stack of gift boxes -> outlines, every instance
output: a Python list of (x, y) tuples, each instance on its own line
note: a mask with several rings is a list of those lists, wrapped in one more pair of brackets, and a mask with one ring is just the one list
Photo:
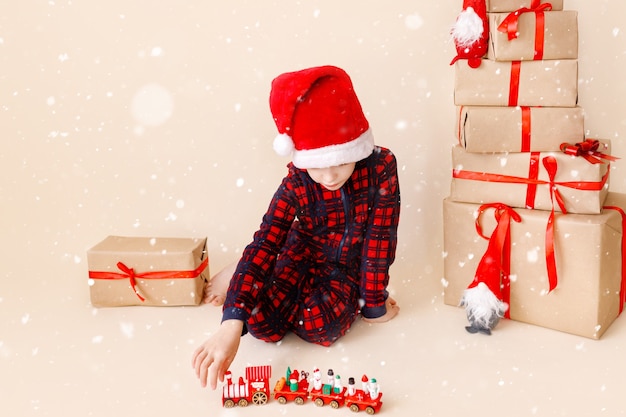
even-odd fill
[(450, 196), (444, 200), (444, 303), (458, 306), (464, 292), (472, 282), (481, 259), (498, 226), (508, 229), (506, 240), (500, 238), (503, 269), (501, 273), (508, 318), (598, 340), (621, 312), (624, 298), (622, 246), (624, 195), (607, 192), (611, 160), (609, 141), (585, 139), (582, 108), (577, 104), (578, 66), (578, 30), (577, 11), (563, 10), (563, 0), (489, 0), (487, 4), (489, 31), (488, 51), (475, 69), (464, 58), (455, 62), (455, 103), (458, 117), (456, 131), (458, 142), (452, 149), (452, 178)]

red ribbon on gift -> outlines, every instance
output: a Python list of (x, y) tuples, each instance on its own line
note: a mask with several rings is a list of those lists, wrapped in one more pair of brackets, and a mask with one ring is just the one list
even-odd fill
[[(453, 178), (460, 179), (500, 183), (521, 184), (526, 184), (529, 188), (533, 188), (539, 185), (548, 185), (551, 190), (556, 190), (558, 186), (587, 191), (601, 191), (605, 185), (609, 175), (610, 170), (602, 177), (601, 181), (596, 182), (588, 181), (555, 181), (553, 177), (548, 180), (542, 180), (535, 177), (528, 178), (499, 174), (495, 174), (482, 172), (459, 170), (453, 169)], [(527, 198), (527, 208), (534, 208), (534, 200)], [(531, 158), (536, 157), (540, 153), (531, 153)], [(531, 169), (533, 172), (536, 165), (531, 163)], [(543, 159), (549, 158), (553, 160), (556, 165), (554, 157), (548, 156)], [(527, 195), (532, 194), (527, 192)]]
[(117, 262), (117, 267), (122, 271), (121, 273), (111, 272), (89, 271), (89, 278), (94, 279), (115, 280), (124, 279), (128, 279), (131, 287), (139, 299), (143, 302), (146, 299), (141, 295), (136, 287), (136, 279), (169, 279), (196, 278), (201, 274), (208, 265), (208, 256), (195, 270), (175, 271), (153, 271), (140, 273), (136, 273), (133, 268), (130, 268), (121, 262)]
[[(488, 247), (477, 268), (474, 280), (480, 282), (486, 282), (492, 280), (495, 276), (500, 285), (501, 295), (500, 300), (510, 305), (510, 256), (511, 250), (510, 227), (511, 220), (521, 222), (521, 216), (507, 205), (499, 203), (482, 204), (477, 211), (475, 223), (476, 231), (480, 236), (489, 241)], [(492, 207), (497, 224), (490, 237), (484, 236), (480, 222), (480, 218), (483, 212)], [(510, 308), (505, 313), (505, 318), (510, 318), (509, 314)]]
[(621, 277), (620, 296), (619, 315), (623, 312), (624, 305), (626, 301), (626, 214), (623, 209), (617, 206), (605, 206), (602, 208), (607, 209), (615, 210), (621, 215), (622, 223), (622, 242), (621, 247), (622, 251), (621, 268)]
[[(554, 231), (555, 209), (554, 201), (556, 200), (563, 214), (567, 213), (563, 199), (556, 186), (550, 185), (551, 210), (546, 228), (545, 245), (546, 262), (549, 284), (549, 293), (556, 287), (558, 282), (555, 253), (554, 248)], [(555, 158), (549, 155), (542, 160), (550, 179), (551, 183), (553, 183), (557, 170), (557, 163)]]
[[(453, 178), (501, 183), (525, 184), (529, 185), (531, 189), (539, 185), (549, 185), (552, 207), (546, 228), (545, 247), (546, 262), (548, 272), (549, 288), (549, 292), (556, 288), (558, 281), (554, 245), (555, 201), (563, 213), (567, 213), (564, 200), (558, 189), (559, 186), (589, 191), (601, 191), (608, 178), (609, 171), (603, 176), (602, 181), (598, 182), (575, 181), (569, 182), (555, 181), (558, 164), (556, 160), (553, 156), (546, 156), (541, 160), (549, 177), (548, 181), (535, 178), (525, 178), (512, 176), (471, 171), (453, 170)], [(533, 165), (531, 162), (531, 172)], [(532, 153), (537, 155), (540, 153)]]
[(521, 61), (511, 61), (510, 79), (509, 92), (509, 97), (508, 106), (514, 107), (518, 105), (519, 91), (520, 78), (521, 68)]
[(576, 156), (580, 156), (584, 158), (588, 161), (593, 164), (605, 163), (602, 159), (610, 161), (615, 161), (619, 158), (598, 151), (601, 142), (595, 139), (586, 139), (585, 141), (574, 144), (562, 143), (560, 146), (561, 151), (569, 155)]
[(521, 150), (523, 152), (530, 152), (531, 144), (531, 111), (530, 107), (526, 106), (521, 106), (521, 112), (522, 120), (521, 127), (522, 131)]
[(535, 41), (534, 60), (543, 60), (545, 23), (545, 17), (544, 12), (552, 10), (552, 6), (549, 2), (541, 5), (534, 4), (529, 8), (523, 7), (509, 14), (498, 27), (497, 30), (508, 35), (509, 41), (515, 39), (519, 36), (518, 25), (520, 16), (525, 13), (534, 12), (536, 16)]

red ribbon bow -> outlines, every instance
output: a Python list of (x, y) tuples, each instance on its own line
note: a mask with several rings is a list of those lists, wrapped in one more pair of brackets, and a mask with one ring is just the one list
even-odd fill
[(556, 186), (555, 180), (557, 169), (557, 162), (555, 158), (551, 156), (546, 156), (542, 161), (545, 168), (549, 176), (550, 182), (550, 196), (552, 204), (552, 208), (548, 220), (546, 228), (545, 243), (545, 249), (547, 270), (549, 283), (549, 293), (556, 287), (558, 282), (554, 244), (554, 228), (555, 214), (554, 201), (556, 200), (563, 214), (567, 214), (563, 198)]
[(121, 262), (117, 262), (117, 266), (123, 273), (109, 272), (89, 271), (89, 278), (94, 279), (105, 279), (109, 280), (128, 279), (132, 289), (137, 296), (142, 302), (145, 301), (145, 297), (142, 296), (136, 287), (136, 278), (145, 279), (170, 279), (191, 278), (195, 278), (201, 274), (208, 265), (208, 256), (195, 270), (177, 271), (155, 271), (139, 273), (136, 273), (133, 268), (130, 268)]
[(524, 7), (519, 9), (509, 14), (498, 27), (497, 30), (508, 35), (508, 40), (516, 39), (519, 35), (518, 26), (520, 16), (525, 13), (534, 12), (536, 15), (535, 42), (535, 54), (534, 59), (539, 60), (543, 59), (544, 36), (545, 26), (545, 19), (544, 12), (552, 10), (552, 6), (549, 2), (541, 5), (533, 4), (530, 8)]
[(584, 158), (589, 162), (593, 164), (604, 163), (603, 159), (610, 161), (616, 161), (618, 158), (598, 151), (601, 142), (595, 139), (586, 139), (585, 141), (574, 144), (562, 143), (560, 146), (561, 151), (569, 155), (576, 156), (580, 156)]

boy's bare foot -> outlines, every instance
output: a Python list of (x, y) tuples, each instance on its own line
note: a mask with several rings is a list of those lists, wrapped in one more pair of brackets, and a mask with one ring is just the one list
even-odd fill
[(224, 304), (227, 290), (231, 279), (237, 266), (237, 262), (234, 262), (226, 267), (216, 274), (208, 281), (205, 283), (204, 292), (204, 296), (202, 302), (204, 304), (210, 303), (215, 306), (220, 306)]

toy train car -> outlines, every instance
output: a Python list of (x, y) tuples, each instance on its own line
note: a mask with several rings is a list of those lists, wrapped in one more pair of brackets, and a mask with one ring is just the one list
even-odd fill
[[(370, 379), (364, 375), (361, 381), (362, 385), (361, 389), (357, 389), (354, 378), (349, 378), (347, 387), (342, 387), (340, 375), (335, 375), (332, 369), (328, 370), (328, 383), (322, 383), (320, 370), (316, 368), (310, 381), (308, 372), (287, 369), (285, 375), (276, 382), (273, 393), (274, 398), (282, 405), (292, 401), (299, 406), (310, 400), (319, 407), (327, 405), (335, 409), (345, 406), (354, 412), (364, 411), (370, 415), (377, 413), (382, 407), (382, 394), (376, 379)], [(240, 378), (237, 384), (233, 383), (229, 372), (226, 377), (223, 396), (223, 407), (231, 407), (235, 405), (246, 406), (251, 402), (258, 405), (267, 403), (269, 396), (269, 380), (271, 376), (271, 366), (266, 366), (246, 367), (246, 379)]]
[(270, 393), (269, 387), (271, 375), (271, 366), (266, 365), (264, 366), (257, 366), (247, 367), (245, 371), (247, 378), (240, 377), (237, 383), (233, 382), (231, 371), (227, 372), (225, 376), (225, 384), (223, 388), (222, 403), (225, 408), (232, 408), (235, 404), (244, 407), (251, 403), (258, 405), (267, 403)]

